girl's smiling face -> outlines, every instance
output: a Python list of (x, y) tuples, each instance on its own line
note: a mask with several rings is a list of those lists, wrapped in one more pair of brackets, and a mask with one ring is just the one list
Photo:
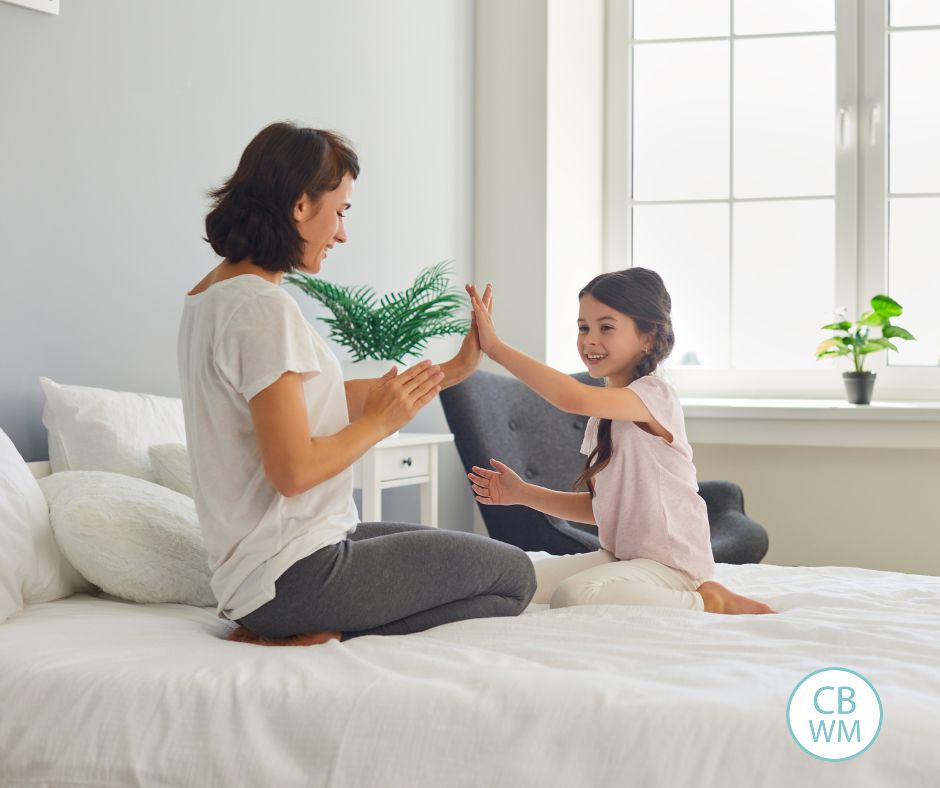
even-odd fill
[(621, 313), (598, 300), (588, 293), (581, 297), (578, 322), (578, 349), (591, 377), (598, 378), (607, 377), (612, 385), (624, 387), (630, 383), (635, 365), (651, 345), (652, 334), (643, 335), (638, 332), (635, 321), (629, 316)]

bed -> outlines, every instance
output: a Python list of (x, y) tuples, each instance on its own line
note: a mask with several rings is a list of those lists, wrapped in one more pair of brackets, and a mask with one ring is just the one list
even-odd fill
[[(853, 568), (718, 564), (717, 579), (782, 611), (776, 616), (726, 616), (642, 607), (593, 606), (552, 611), (534, 604), (519, 618), (467, 620), (406, 637), (368, 637), (305, 648), (267, 648), (223, 639), (232, 625), (216, 617), (213, 609), (176, 604), (137, 605), (99, 592), (30, 606), (0, 627), (0, 786), (28, 786), (508, 786), (791, 786), (818, 780), (830, 786), (934, 786), (940, 783), (940, 578)], [(853, 760), (826, 763), (801, 750), (789, 732), (786, 716), (788, 697), (803, 676), (827, 666), (842, 666), (863, 674), (878, 690), (885, 719), (875, 743)], [(31, 465), (36, 476), (49, 471), (42, 463)]]

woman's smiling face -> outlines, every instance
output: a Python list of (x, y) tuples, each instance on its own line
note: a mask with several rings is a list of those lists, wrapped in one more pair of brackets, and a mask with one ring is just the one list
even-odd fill
[(629, 382), (628, 378), (636, 364), (650, 345), (651, 336), (639, 334), (634, 320), (601, 302), (588, 293), (580, 299), (578, 326), (578, 350), (592, 378), (613, 377), (612, 384), (626, 386)]
[(302, 270), (307, 273), (314, 274), (319, 273), (322, 262), (336, 243), (345, 243), (347, 239), (344, 226), (345, 211), (349, 209), (353, 182), (352, 176), (347, 172), (337, 189), (324, 193), (315, 204), (306, 194), (302, 194), (294, 206), (294, 218), (298, 231), (304, 239), (304, 248)]

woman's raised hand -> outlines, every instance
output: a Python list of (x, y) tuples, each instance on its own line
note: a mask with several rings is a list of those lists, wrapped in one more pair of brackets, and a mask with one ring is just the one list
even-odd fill
[(434, 398), (439, 392), (443, 374), (439, 366), (426, 360), (418, 363), (401, 374), (397, 374), (397, 367), (392, 367), (368, 393), (365, 398), (363, 408), (363, 417), (377, 419), (386, 435), (393, 433), (413, 419), (420, 409)]
[(488, 284), (483, 297), (481, 297), (475, 287), (468, 284), (466, 288), (471, 300), (471, 304), (473, 308), (473, 320), (480, 346), (483, 352), (490, 356), (495, 348), (499, 341), (492, 318), (493, 306), (493, 293), (492, 286)]
[(525, 491), (528, 486), (512, 469), (495, 459), (489, 460), (495, 470), (486, 469), (478, 466), (472, 466), (472, 472), (467, 474), (471, 482), (475, 497), (478, 502), (489, 505), (504, 505), (525, 504)]

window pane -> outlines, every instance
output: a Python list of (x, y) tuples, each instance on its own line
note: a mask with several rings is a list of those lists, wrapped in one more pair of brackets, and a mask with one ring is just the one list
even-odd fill
[(763, 197), (833, 195), (835, 186), (835, 39), (827, 36), (740, 40), (735, 42), (734, 173), (734, 192), (736, 197)]
[(729, 248), (729, 208), (727, 203), (715, 204), (635, 206), (633, 213), (633, 266), (655, 269), (663, 279), (672, 300), (672, 317), (676, 343), (667, 363), (671, 366), (686, 365), (728, 368)]
[(940, 25), (940, 3), (935, 0), (890, 0), (890, 25), (897, 26)]
[(633, 196), (637, 200), (727, 198), (729, 186), (729, 46), (727, 41), (680, 44), (651, 44), (634, 47), (633, 148)]
[(637, 0), (633, 3), (634, 13), (633, 20), (634, 38), (639, 39), (680, 38), (718, 36), (728, 36), (730, 31), (730, 0)]
[(756, 34), (806, 32), (835, 30), (835, 15), (834, 0), (735, 0), (734, 23), (735, 33), (739, 35)]
[(825, 337), (818, 327), (830, 321), (834, 308), (835, 289), (834, 200), (738, 203), (734, 207), (732, 273), (732, 355), (734, 367), (773, 369), (816, 368), (815, 348)]
[(940, 31), (926, 31), (891, 33), (890, 38), (890, 122), (889, 135), (890, 189), (893, 193), (940, 192), (940, 80)]
[(940, 320), (938, 308), (940, 295), (940, 198), (895, 198), (889, 202), (889, 253), (888, 294), (900, 303), (904, 310), (903, 314), (892, 321), (905, 328), (916, 337), (915, 341), (899, 340), (895, 342), (899, 352), (888, 351), (890, 365), (940, 365)]

